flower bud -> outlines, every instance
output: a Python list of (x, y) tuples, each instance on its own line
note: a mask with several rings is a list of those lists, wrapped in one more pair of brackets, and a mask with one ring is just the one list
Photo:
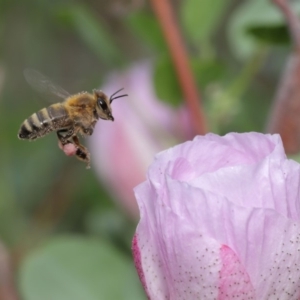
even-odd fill
[(133, 251), (136, 267), (148, 298), (152, 300), (173, 299), (268, 299), (295, 300), (300, 298), (300, 165), (294, 161), (286, 159), (280, 135), (265, 135), (257, 133), (231, 134), (222, 137), (212, 134), (197, 137), (193, 140), (176, 146), (158, 154), (147, 172), (147, 180), (135, 189), (141, 217), (133, 242)]

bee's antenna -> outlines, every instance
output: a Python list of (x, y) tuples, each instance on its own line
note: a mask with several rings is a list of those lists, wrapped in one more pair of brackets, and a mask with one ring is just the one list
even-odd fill
[(112, 103), (112, 101), (118, 98), (124, 97), (129, 95), (128, 94), (118, 95), (120, 96), (112, 97), (114, 96), (119, 92), (125, 88), (122, 88), (118, 90), (110, 96), (110, 103)]
[(122, 88), (116, 91), (116, 92), (111, 95), (111, 98), (119, 92), (125, 88)]

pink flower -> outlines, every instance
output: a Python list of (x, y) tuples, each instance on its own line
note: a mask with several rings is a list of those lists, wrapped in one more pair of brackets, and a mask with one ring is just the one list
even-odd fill
[(140, 63), (123, 74), (118, 73), (112, 74), (102, 88), (103, 91), (109, 95), (121, 88), (124, 87), (123, 93), (128, 94), (128, 97), (115, 100), (112, 104), (113, 115), (115, 119), (115, 122), (99, 121), (90, 140), (91, 160), (91, 167), (94, 168), (108, 188), (111, 193), (130, 214), (135, 218), (139, 217), (138, 209), (133, 191), (134, 187), (145, 180), (145, 173), (153, 158), (156, 153), (180, 142), (187, 140), (192, 136), (188, 113), (184, 106), (176, 109), (166, 105), (156, 97), (153, 85), (152, 68), (149, 63)]
[(265, 135), (257, 133), (240, 134), (232, 133), (222, 137), (212, 134), (197, 137), (192, 141), (176, 146), (158, 154), (154, 162), (149, 168), (147, 180), (135, 189), (141, 217), (133, 242), (133, 250), (136, 267), (148, 298), (152, 300), (169, 299), (173, 300), (194, 299), (255, 299), (259, 300), (270, 299), (291, 300), (300, 298), (300, 165), (294, 161), (287, 159), (279, 135)]

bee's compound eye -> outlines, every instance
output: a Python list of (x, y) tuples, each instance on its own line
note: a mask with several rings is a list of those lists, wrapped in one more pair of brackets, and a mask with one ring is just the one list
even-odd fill
[(99, 97), (98, 99), (98, 103), (99, 107), (100, 107), (105, 111), (108, 109), (107, 105), (105, 101), (104, 99), (103, 101), (103, 99)]

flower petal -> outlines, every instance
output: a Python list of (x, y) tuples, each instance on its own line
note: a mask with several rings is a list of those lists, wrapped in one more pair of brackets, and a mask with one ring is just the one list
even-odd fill
[(194, 168), (194, 176), (197, 177), (205, 173), (210, 173), (222, 168), (233, 166), (248, 165), (252, 165), (262, 160), (273, 151), (280, 158), (286, 158), (279, 135), (265, 135), (258, 133), (247, 133), (243, 134), (231, 133), (223, 137), (213, 134), (208, 134), (204, 136), (198, 136), (192, 141), (186, 142), (169, 149), (156, 155), (155, 160), (148, 172), (148, 177), (153, 183), (158, 185), (162, 179), (162, 175), (166, 172), (169, 174), (174, 174), (173, 169), (177, 167), (172, 165), (173, 161), (179, 158), (185, 158)]
[(223, 300), (234, 299), (235, 297), (240, 298), (241, 295), (246, 295), (248, 299), (255, 299), (255, 290), (251, 283), (249, 276), (244, 267), (235, 253), (228, 246), (224, 245), (221, 248), (220, 253), (222, 264), (222, 269), (220, 270), (220, 274), (219, 291), (218, 300)]
[(148, 291), (145, 278), (145, 275), (142, 268), (141, 259), (141, 255), (139, 247), (137, 240), (137, 236), (135, 235), (133, 239), (132, 246), (133, 255), (134, 259), (135, 266), (138, 273), (138, 275), (145, 291), (148, 296)]
[(294, 220), (300, 220), (300, 166), (296, 162), (287, 160), (275, 160), (271, 154), (259, 163), (254, 165), (237, 166), (220, 169), (212, 173), (207, 173), (190, 181), (189, 184), (223, 196), (234, 203), (242, 206), (268, 208), (273, 209), (285, 216)]
[(272, 210), (237, 206), (221, 196), (166, 177), (164, 184), (164, 192), (158, 195), (154, 185), (142, 184), (135, 190), (141, 213), (141, 220), (137, 229), (137, 240), (140, 247), (146, 247), (141, 253), (141, 263), (144, 273), (150, 299), (206, 299), (213, 299), (217, 297), (218, 286), (224, 288), (224, 280), (220, 281), (219, 274), (222, 270), (221, 248), (225, 245), (231, 248), (237, 256), (242, 266), (240, 270), (247, 270), (248, 275), (244, 272), (245, 279), (249, 277), (250, 281), (241, 281), (239, 286), (240, 296), (244, 297), (253, 295), (253, 290), (249, 289), (249, 285), (254, 286), (259, 299), (268, 299), (272, 293), (275, 299), (297, 299), (300, 295), (299, 279), (300, 256), (300, 225), (295, 223)]

